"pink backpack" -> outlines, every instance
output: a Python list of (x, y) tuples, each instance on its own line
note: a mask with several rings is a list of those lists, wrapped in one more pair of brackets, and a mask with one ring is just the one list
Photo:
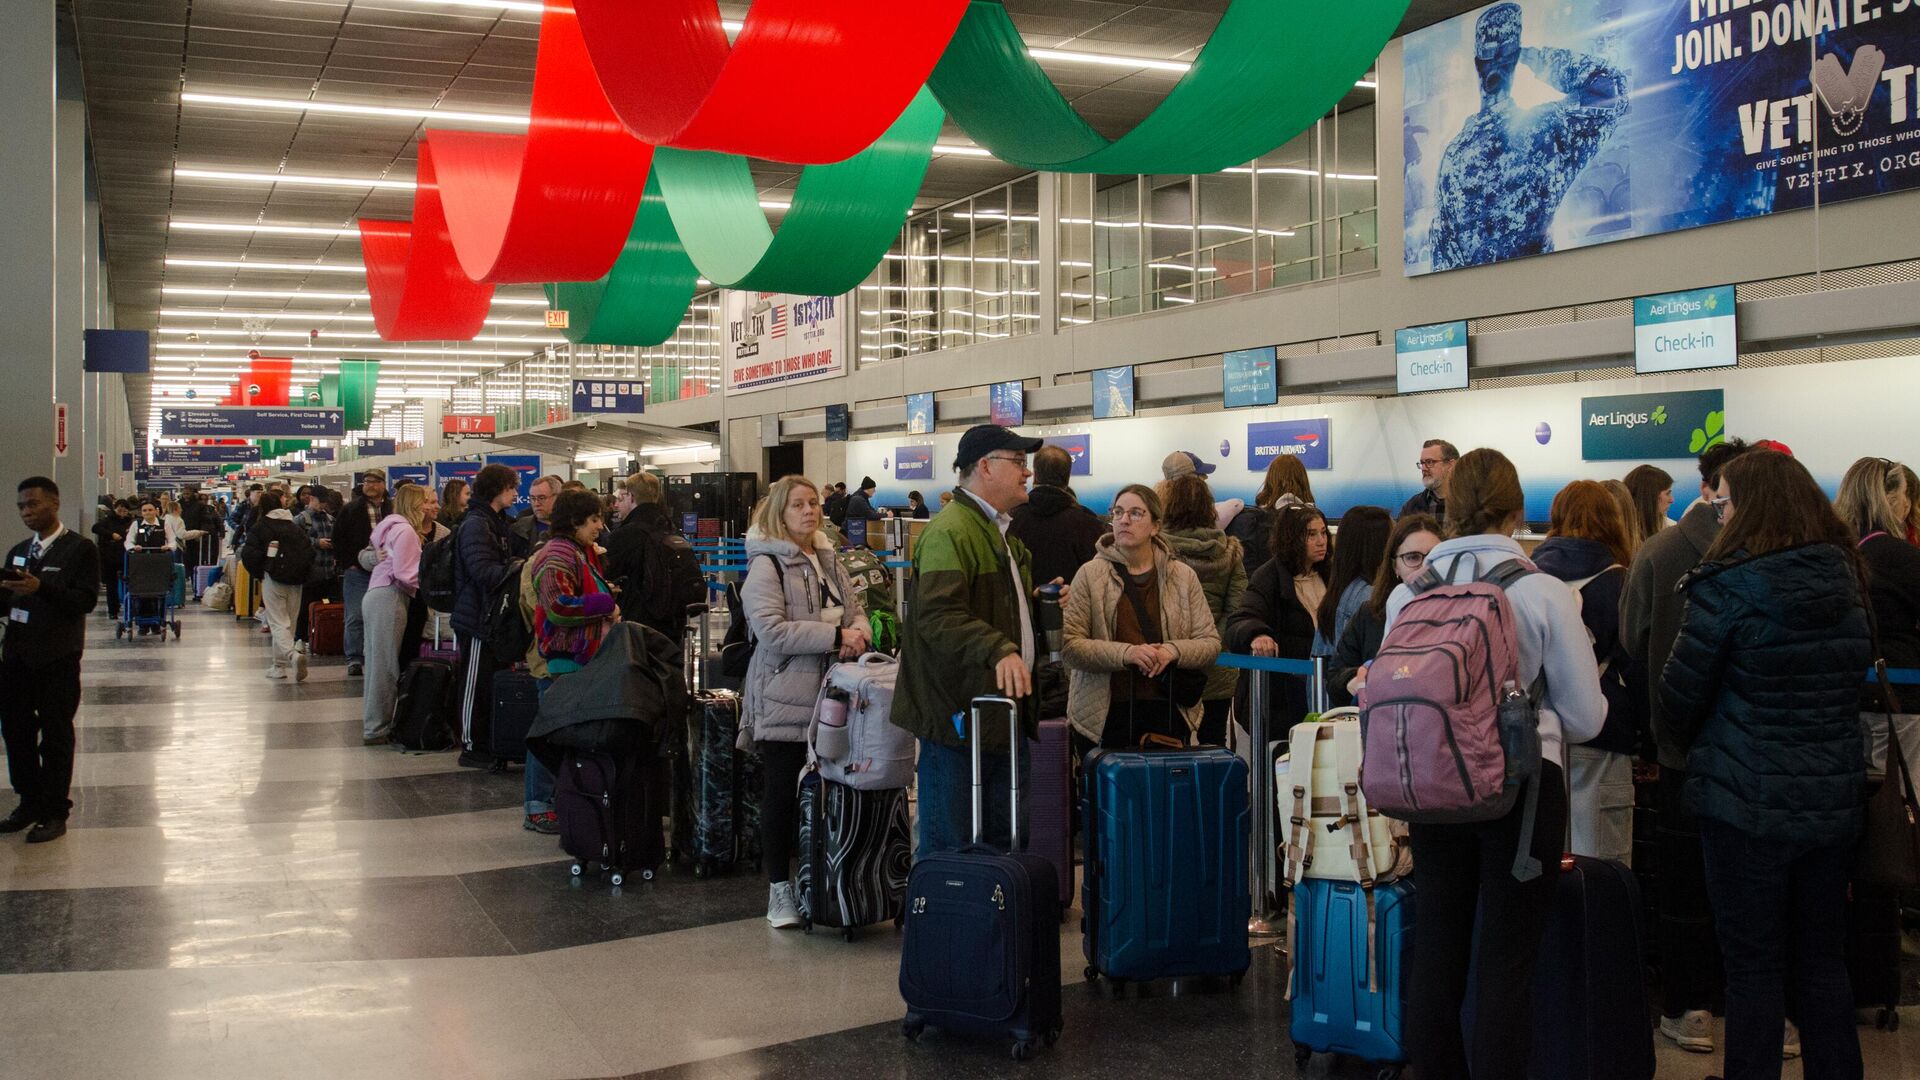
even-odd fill
[(1409, 585), (1415, 596), (1401, 610), (1369, 670), (1359, 701), (1364, 745), (1361, 787), (1369, 805), (1392, 818), (1423, 824), (1471, 823), (1497, 820), (1511, 811), (1525, 786), (1528, 795), (1514, 875), (1524, 882), (1541, 873), (1539, 863), (1529, 855), (1535, 814), (1535, 791), (1541, 756), (1537, 709), (1544, 679), (1521, 693), (1514, 611), (1505, 593), (1515, 582), (1538, 571), (1523, 558), (1503, 562), (1478, 579), (1456, 584), (1459, 559), (1444, 579), (1432, 567)]

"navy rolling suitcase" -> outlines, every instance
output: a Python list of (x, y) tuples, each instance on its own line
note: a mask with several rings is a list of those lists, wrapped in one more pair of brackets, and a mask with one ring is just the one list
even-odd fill
[(1083, 815), (1089, 841), (1083, 871), (1083, 942), (1090, 978), (1103, 974), (1120, 990), (1127, 981), (1227, 975), (1237, 983), (1252, 963), (1247, 931), (1251, 907), (1248, 860), (1250, 827), (1247, 765), (1230, 751), (1219, 748), (1154, 751), (1091, 751), (1085, 759)]
[[(1057, 871), (1046, 858), (1019, 851), (1003, 854), (979, 842), (983, 817), (979, 707), (991, 703), (1010, 711), (1010, 741), (1020, 738), (1015, 703), (1003, 697), (975, 698), (971, 711), (974, 843), (958, 851), (927, 854), (913, 868), (909, 879), (899, 987), (908, 1010), (901, 1029), (908, 1039), (917, 1039), (925, 1028), (1011, 1037), (1013, 1058), (1025, 1061), (1041, 1043), (1051, 1046), (1060, 1034), (1062, 1021)], [(1011, 781), (1015, 830), (1019, 822), (1020, 776), (1015, 754)]]
[(1655, 1052), (1644, 983), (1638, 890), (1632, 871), (1615, 861), (1566, 855), (1556, 882), (1556, 898), (1535, 970), (1530, 1075), (1561, 1080), (1650, 1080), (1655, 1074)]
[(526, 737), (538, 715), (540, 698), (537, 680), (525, 670), (513, 669), (494, 672), (491, 682), (492, 704), (487, 750), (500, 761), (523, 761), (527, 755)]
[[(1294, 887), (1295, 930), (1290, 944), (1291, 980), (1290, 1036), (1296, 1047), (1296, 1062), (1304, 1067), (1312, 1052), (1341, 1054), (1389, 1066), (1407, 1061), (1403, 1034), (1416, 908), (1411, 881), (1403, 879), (1373, 888), (1373, 924), (1370, 932), (1367, 891), (1356, 882), (1305, 878)], [(1370, 939), (1373, 951), (1370, 965), (1367, 947)]]
[(607, 753), (568, 752), (556, 777), (555, 808), (559, 821), (562, 848), (575, 859), (569, 870), (575, 878), (594, 868), (609, 874), (609, 884), (619, 888), (628, 876), (637, 873), (642, 880), (651, 880), (664, 858), (664, 836), (657, 794), (663, 775), (650, 757), (636, 756), (623, 761)]

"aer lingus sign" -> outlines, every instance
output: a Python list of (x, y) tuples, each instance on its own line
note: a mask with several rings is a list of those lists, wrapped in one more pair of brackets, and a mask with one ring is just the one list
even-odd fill
[(1725, 438), (1726, 423), (1723, 390), (1718, 389), (1582, 398), (1582, 459), (1587, 460), (1621, 460), (1648, 461), (1682, 459), (1694, 456)]

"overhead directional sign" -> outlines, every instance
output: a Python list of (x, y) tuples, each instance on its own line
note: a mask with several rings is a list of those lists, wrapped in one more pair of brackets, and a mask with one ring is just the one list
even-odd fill
[(155, 483), (197, 483), (219, 479), (221, 475), (219, 465), (211, 463), (194, 463), (192, 464), (157, 464), (150, 466), (146, 473), (149, 481)]
[(261, 449), (256, 445), (167, 446), (153, 447), (152, 462), (162, 464), (203, 463), (251, 463), (261, 461)]
[(344, 435), (344, 413), (340, 408), (284, 407), (168, 407), (161, 412), (161, 437), (232, 438), (279, 438), (340, 437)]
[(396, 440), (389, 438), (361, 438), (354, 441), (356, 448), (360, 456), (390, 456), (396, 453)]
[(614, 413), (636, 414), (645, 412), (644, 387), (643, 382), (627, 380), (575, 379), (572, 385), (573, 411), (575, 415)]

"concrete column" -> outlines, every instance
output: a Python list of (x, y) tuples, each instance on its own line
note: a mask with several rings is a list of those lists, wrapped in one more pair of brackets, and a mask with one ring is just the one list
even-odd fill
[(98, 488), (93, 441), (87, 434), (95, 379), (83, 373), (83, 336), (90, 310), (86, 300), (86, 253), (89, 248), (85, 189), (86, 123), (84, 102), (78, 97), (77, 59), (57, 56), (54, 158), (54, 244), (52, 268), (54, 278), (53, 339), (53, 399), (68, 406), (68, 445), (66, 456), (56, 460), (53, 474), (65, 496), (63, 503), (69, 523), (90, 526)]
[[(0, 291), (0, 359), (8, 392), (0, 397), (0, 427), (8, 436), (0, 441), (0, 486), (9, 500), (18, 481), (29, 475), (53, 473), (54, 321), (48, 314), (55, 309), (54, 122), (55, 4), (19, 4), (9, 14), (7, 33), (0, 35), (0, 100), (8, 103), (0, 120), (0, 191), (7, 192), (7, 212), (0, 215), (0, 266), (6, 267), (7, 283)], [(71, 527), (83, 524), (81, 492), (77, 488), (65, 502)], [(0, 536), (13, 536), (21, 531), (17, 518), (8, 517)]]

